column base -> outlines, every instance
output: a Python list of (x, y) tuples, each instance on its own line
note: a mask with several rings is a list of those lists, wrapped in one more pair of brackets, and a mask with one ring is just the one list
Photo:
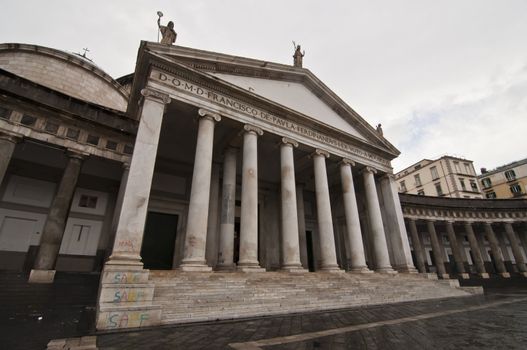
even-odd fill
[(460, 273), (458, 274), (459, 278), (464, 279), (470, 279), (470, 275), (467, 273)]
[(446, 273), (442, 274), (439, 273), (437, 274), (439, 278), (446, 280), (449, 280), (450, 279), (450, 275)]
[(285, 266), (280, 269), (281, 272), (292, 273), (308, 273), (309, 271), (301, 266)]
[(435, 273), (421, 273), (421, 275), (427, 279), (433, 280), (437, 280), (438, 279), (438, 275)]
[(418, 270), (414, 267), (407, 266), (404, 266), (400, 267), (396, 267), (396, 271), (400, 273), (418, 274)]
[(208, 266), (209, 265), (195, 264), (186, 264), (182, 263), (178, 269), (179, 270), (183, 272), (212, 272), (212, 267)]
[(375, 269), (375, 272), (383, 274), (397, 274), (398, 272), (390, 267), (382, 267), (384, 268), (379, 268)]
[(136, 263), (127, 266), (121, 263), (108, 263), (104, 267), (101, 276), (101, 282), (97, 304), (96, 329), (101, 330), (110, 330), (154, 326), (159, 325), (161, 321), (161, 305), (153, 305), (153, 298), (155, 286), (154, 283), (149, 282), (149, 270), (144, 270), (141, 266)]
[(526, 277), (527, 279), (527, 272), (518, 272), (519, 275), (523, 277)]
[(509, 278), (511, 277), (510, 273), (506, 272), (501, 272), (503, 273), (499, 273), (497, 274), (503, 278)]
[(340, 267), (338, 266), (325, 266), (327, 267), (322, 267), (316, 272), (331, 273), (345, 273), (345, 270), (340, 269)]
[(53, 283), (56, 270), (44, 270), (32, 269), (28, 280), (29, 283), (37, 283), (48, 284)]
[(266, 269), (261, 267), (258, 265), (238, 265), (236, 269), (236, 271), (246, 273), (259, 273), (266, 272)]
[(478, 273), (478, 275), (477, 273), (478, 277), (483, 278), (481, 279), (486, 279), (490, 278), (490, 277), (488, 273)]
[(373, 273), (375, 272), (371, 270), (364, 266), (365, 267), (352, 267), (348, 272), (348, 273), (357, 274), (368, 274)]

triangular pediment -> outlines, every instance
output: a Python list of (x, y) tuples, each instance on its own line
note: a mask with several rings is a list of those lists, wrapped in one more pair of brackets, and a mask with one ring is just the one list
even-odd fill
[(282, 106), (287, 110), (306, 117), (313, 123), (319, 123), (365, 144), (391, 155), (390, 159), (398, 155), (399, 151), (349, 106), (335, 94), (312, 73), (307, 69), (263, 61), (177, 46), (168, 46), (143, 41), (139, 54), (148, 53), (152, 56), (172, 62), (176, 65), (183, 65), (194, 71), (213, 78), (216, 83), (222, 83), (236, 88), (244, 93), (253, 97), (258, 97), (277, 106)]
[(331, 126), (365, 141), (367, 139), (360, 132), (328, 106), (327, 104), (315, 95), (302, 83), (264, 78), (259, 78), (221, 73), (211, 73), (219, 78), (251, 92), (306, 115), (320, 122)]

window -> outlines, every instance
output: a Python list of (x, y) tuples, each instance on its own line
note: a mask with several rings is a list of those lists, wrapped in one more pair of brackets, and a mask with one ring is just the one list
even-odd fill
[(455, 161), (453, 162), (454, 166), (454, 169), (456, 173), (461, 173), (460, 168), (459, 162)]
[(127, 154), (132, 154), (133, 152), (133, 146), (131, 145), (125, 145), (124, 148), (124, 153)]
[(78, 129), (68, 128), (66, 133), (66, 137), (73, 140), (77, 140), (79, 138), (80, 132)]
[(419, 190), (417, 194), (422, 196), (426, 195), (425, 194), (424, 190)]
[(509, 170), (505, 172), (505, 176), (507, 179), (507, 181), (512, 181), (516, 179), (516, 175), (514, 171), (515, 170)]
[(459, 181), (461, 185), (462, 190), (465, 191), (466, 191), (466, 187), (464, 179), (460, 178), (459, 177)]
[(435, 180), (439, 178), (438, 172), (436, 167), (435, 166), (430, 168), (432, 179)]
[(470, 175), (472, 174), (471, 170), (470, 165), (469, 163), (464, 163), (465, 171), (466, 174)]
[(522, 194), (523, 192), (520, 184), (517, 183), (510, 186), (510, 190), (515, 196), (518, 195)]
[(108, 149), (112, 150), (116, 150), (117, 146), (117, 143), (113, 141), (109, 140), (107, 140), (106, 147)]
[(401, 181), (400, 184), (400, 188), (401, 192), (406, 192), (407, 190), (405, 183), (405, 181)]
[(0, 107), (0, 118), (9, 120), (10, 118), (11, 112), (12, 111), (3, 107)]
[(87, 138), (87, 143), (97, 146), (99, 142), (99, 136), (89, 134)]
[(58, 129), (59, 129), (59, 125), (55, 123), (48, 121), (47, 121), (44, 130), (45, 128), (45, 131), (53, 134), (57, 133)]
[(98, 197), (96, 196), (85, 195), (81, 195), (78, 206), (82, 208), (96, 208), (97, 204), (97, 201)]
[(479, 192), (479, 190), (475, 181), (474, 180), (470, 180), (470, 183), (472, 191), (477, 192)]
[(490, 199), (494, 199), (497, 198), (496, 194), (493, 190), (492, 192), (489, 192), (485, 194), (486, 198)]
[(22, 122), (20, 123), (27, 126), (31, 126), (35, 124), (37, 120), (37, 118), (29, 115), (23, 115), (20, 122)]
[(490, 178), (483, 178), (481, 182), (484, 188), (488, 188), (492, 186), (492, 183)]
[(414, 176), (415, 182), (415, 186), (422, 186), (421, 179), (420, 181), (420, 176), (421, 175), (417, 174), (415, 175)]
[(436, 191), (438, 196), (442, 196), (443, 194), (442, 188), (440, 183), (436, 183), (435, 185)]

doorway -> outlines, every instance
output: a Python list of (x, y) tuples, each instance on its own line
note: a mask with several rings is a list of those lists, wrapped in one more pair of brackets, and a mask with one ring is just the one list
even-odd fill
[(312, 231), (306, 231), (306, 240), (307, 256), (308, 268), (309, 272), (314, 272), (315, 270), (314, 258), (313, 249), (313, 242)]
[(141, 254), (145, 269), (151, 269), (168, 270), (172, 269), (175, 243), (176, 239), (178, 220), (178, 215), (155, 212), (150, 211), (147, 216), (144, 233)]

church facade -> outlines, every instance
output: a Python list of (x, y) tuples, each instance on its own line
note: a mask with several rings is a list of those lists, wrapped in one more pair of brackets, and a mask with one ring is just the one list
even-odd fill
[[(163, 285), (176, 278), (178, 287), (199, 279), (206, 290), (217, 288), (216, 279), (246, 287), (256, 278), (262, 286), (266, 283), (278, 290), (268, 294), (275, 299), (288, 281), (310, 281), (310, 285), (338, 284), (342, 289), (358, 281), (380, 285), (393, 282), (394, 291), (399, 280), (415, 285), (416, 272), (402, 208), (390, 163), (400, 152), (315, 76), (305, 68), (156, 43), (141, 42), (134, 74), (114, 80), (91, 62), (77, 55), (32, 45), (0, 44), (0, 197), (0, 262), (4, 268), (30, 271), (29, 280), (36, 283), (52, 283), (56, 271), (102, 271), (97, 316), (97, 329), (128, 328), (161, 324), (170, 304), (183, 304), (201, 292), (198, 286), (162, 302)], [(213, 319), (227, 313), (224, 307), (213, 312), (209, 304), (206, 311), (173, 311), (177, 318), (165, 318), (165, 323)], [(284, 305), (268, 304), (251, 313), (248, 301), (243, 310), (228, 317), (240, 317), (283, 312)], [(333, 303), (320, 303), (307, 308), (305, 304), (286, 309), (290, 312), (339, 307)], [(423, 298), (467, 294), (456, 289), (450, 294), (421, 293)], [(434, 290), (444, 287), (421, 278)], [(416, 295), (405, 296), (392, 301), (417, 299)], [(341, 306), (358, 305), (359, 299)]]

